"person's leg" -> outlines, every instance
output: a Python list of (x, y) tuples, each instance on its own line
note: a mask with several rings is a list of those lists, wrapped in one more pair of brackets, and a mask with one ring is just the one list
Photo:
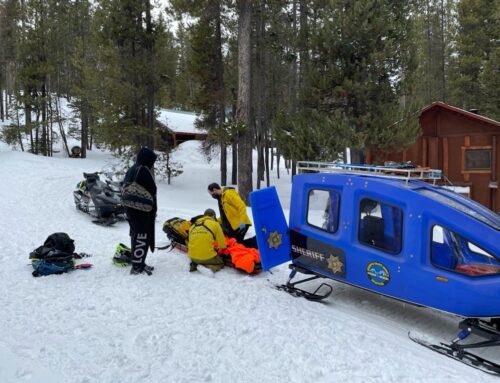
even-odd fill
[(225, 232), (227, 236), (235, 239), (239, 243), (243, 243), (244, 239), (245, 236), (248, 230), (249, 226), (248, 225), (242, 230), (232, 230), (232, 229)]
[(129, 218), (130, 228), (131, 242), (132, 264), (132, 268), (131, 273), (140, 273), (145, 271), (149, 274), (151, 273), (151, 269), (145, 270), (145, 261), (149, 247), (150, 238), (149, 238), (147, 230), (147, 221), (139, 215), (135, 215)]
[(255, 236), (247, 239), (245, 239), (241, 242), (245, 247), (249, 248), (253, 248), (258, 249), (256, 237)]
[(207, 260), (193, 260), (194, 263), (205, 266), (214, 272), (218, 271), (224, 267), (224, 263), (223, 259), (219, 256), (216, 256), (212, 258)]

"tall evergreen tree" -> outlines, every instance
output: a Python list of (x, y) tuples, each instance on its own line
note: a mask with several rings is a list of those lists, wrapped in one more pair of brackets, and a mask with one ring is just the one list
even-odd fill
[(97, 6), (95, 16), (96, 27), (99, 32), (97, 53), (98, 68), (96, 72), (100, 89), (101, 98), (94, 107), (100, 121), (98, 132), (98, 139), (115, 150), (127, 145), (141, 145), (154, 146), (154, 106), (158, 104), (159, 89), (165, 87), (165, 78), (160, 71), (165, 52), (156, 45), (158, 41), (165, 38), (165, 24), (152, 18), (150, 0), (134, 1), (102, 0)]
[[(457, 5), (458, 15), (457, 13), (458, 29), (456, 48), (456, 57), (453, 68), (453, 104), (467, 110), (473, 108), (481, 110), (484, 105), (491, 105), (486, 96), (486, 90), (491, 89), (492, 83), (483, 74), (485, 70), (495, 73), (494, 67), (498, 68), (498, 61), (490, 63), (490, 60), (494, 58), (500, 36), (498, 23), (499, 5), (497, 1), (491, 0), (460, 0)], [(491, 113), (496, 113), (491, 108)]]
[(223, 47), (223, 38), (222, 33), (224, 14), (224, 2), (220, 0), (193, 1), (185, 0), (176, 0), (171, 3), (177, 11), (189, 14), (192, 17), (196, 17), (196, 21), (189, 28), (189, 42), (191, 50), (188, 62), (188, 69), (195, 83), (193, 88), (192, 103), (196, 110), (202, 113), (198, 121), (198, 125), (208, 130), (220, 147), (220, 153), (221, 185), (227, 185), (227, 144), (229, 140), (225, 127), (225, 112), (226, 106), (225, 97)]

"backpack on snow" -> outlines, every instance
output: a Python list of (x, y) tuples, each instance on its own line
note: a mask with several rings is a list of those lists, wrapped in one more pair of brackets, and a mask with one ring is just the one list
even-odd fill
[(61, 274), (74, 269), (74, 252), (75, 248), (74, 244), (74, 240), (69, 237), (66, 233), (54, 233), (48, 237), (42, 246), (40, 246), (31, 252), (29, 258), (30, 259), (34, 270), (32, 274), (35, 277), (53, 274)]
[(178, 245), (186, 246), (186, 241), (188, 237), (189, 231), (192, 224), (190, 221), (178, 217), (174, 217), (167, 220), (163, 225), (163, 230), (173, 245), (177, 244)]

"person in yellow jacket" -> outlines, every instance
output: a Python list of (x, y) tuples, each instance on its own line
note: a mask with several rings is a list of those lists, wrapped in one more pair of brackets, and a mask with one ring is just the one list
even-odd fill
[(218, 271), (224, 267), (224, 262), (222, 258), (218, 256), (214, 246), (216, 242), (219, 250), (225, 249), (227, 245), (221, 226), (217, 221), (215, 211), (211, 209), (207, 209), (203, 215), (197, 216), (191, 219), (192, 225), (190, 229), (187, 242), (188, 254), (191, 260), (190, 271), (196, 271), (198, 265), (202, 265), (208, 268), (214, 272)]
[(221, 188), (217, 183), (211, 183), (208, 187), (208, 191), (212, 198), (217, 199), (220, 212), (219, 222), (220, 222), (224, 233), (228, 236), (236, 239), (239, 243), (243, 243), (244, 238), (251, 224), (251, 222), (247, 214), (246, 206), (239, 194), (233, 187), (225, 187)]

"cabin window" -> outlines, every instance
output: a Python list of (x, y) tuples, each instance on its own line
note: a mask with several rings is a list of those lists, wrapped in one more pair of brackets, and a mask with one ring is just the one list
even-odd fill
[(315, 189), (309, 191), (308, 198), (307, 223), (312, 226), (322, 229), (330, 233), (335, 233), (338, 229), (340, 198), (340, 194), (338, 191), (330, 190)]
[(486, 171), (491, 171), (492, 152), (491, 147), (463, 147), (463, 171), (467, 172)]
[(361, 243), (371, 246), (389, 253), (396, 254), (400, 252), (402, 247), (402, 218), (403, 216), (402, 209), (379, 202), (375, 200), (365, 198), (360, 201), (359, 224), (358, 238)]
[(431, 262), (434, 266), (470, 276), (474, 277), (495, 274), (500, 274), (500, 261), (497, 257), (482, 249), (457, 233), (435, 224), (432, 229), (431, 254)]

